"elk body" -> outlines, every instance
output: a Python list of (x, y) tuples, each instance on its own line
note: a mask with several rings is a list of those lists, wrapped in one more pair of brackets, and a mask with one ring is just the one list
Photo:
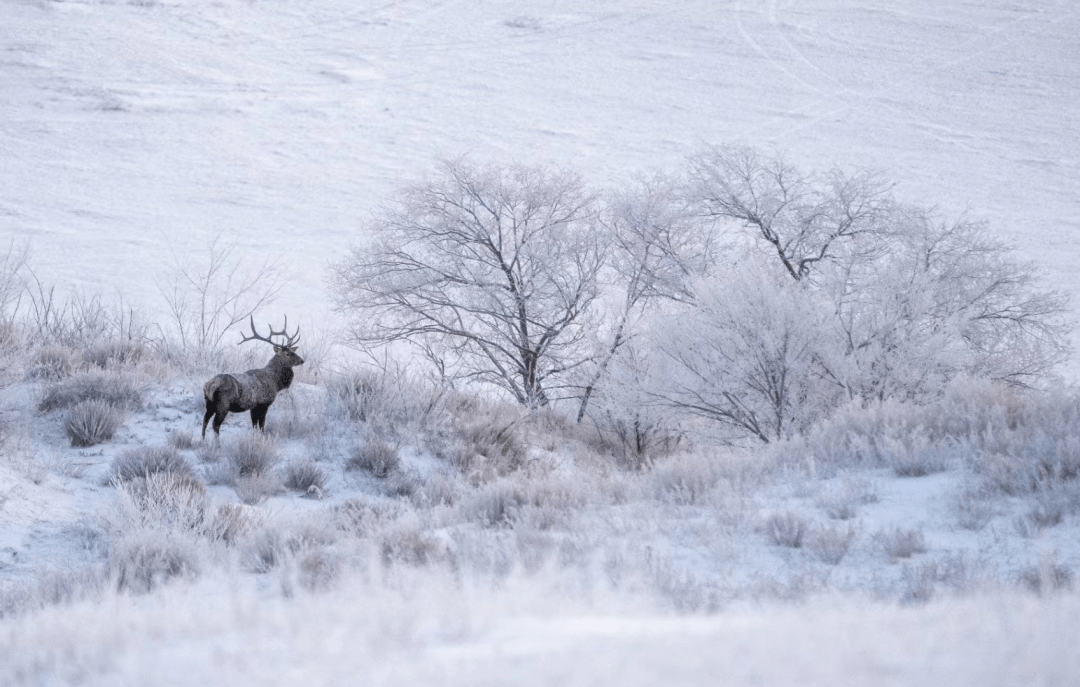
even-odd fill
[[(252, 340), (265, 341), (273, 346), (275, 354), (263, 368), (250, 370), (243, 373), (230, 373), (216, 375), (204, 385), (204, 395), (206, 406), (202, 429), (202, 436), (204, 440), (208, 422), (213, 417), (213, 432), (219, 441), (220, 427), (228, 414), (250, 411), (252, 426), (263, 429), (267, 412), (279, 392), (290, 387), (294, 376), (293, 367), (303, 364), (304, 360), (295, 352), (299, 339), (299, 328), (294, 335), (287, 334), (287, 317), (283, 331), (277, 332), (270, 327), (270, 334), (265, 337), (259, 335), (251, 318), (252, 337), (242, 336), (241, 344)], [(273, 336), (284, 336), (286, 340), (282, 345), (271, 340)]]

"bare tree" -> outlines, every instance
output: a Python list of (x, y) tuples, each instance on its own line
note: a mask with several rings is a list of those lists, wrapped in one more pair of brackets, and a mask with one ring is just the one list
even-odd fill
[(585, 415), (592, 395), (621, 349), (640, 333), (642, 320), (653, 304), (664, 301), (685, 302), (692, 299), (690, 282), (709, 273), (716, 264), (718, 247), (711, 223), (695, 215), (683, 196), (677, 182), (660, 174), (640, 179), (628, 189), (611, 194), (600, 215), (600, 222), (609, 240), (609, 260), (606, 272), (606, 289), (611, 296), (604, 325), (598, 331), (597, 351), (582, 392), (577, 419), (581, 421)]
[(0, 253), (0, 323), (13, 319), (28, 283), (28, 274), (29, 244), (17, 244), (13, 238), (4, 252)]
[(587, 359), (585, 322), (597, 294), (597, 276), (603, 261), (603, 246), (594, 221), (595, 203), (575, 174), (546, 168), (474, 166), (466, 161), (446, 161), (437, 180), (408, 189), (371, 223), (372, 243), (354, 248), (348, 257), (333, 266), (331, 280), (339, 309), (352, 317), (352, 342), (360, 348), (404, 340), (417, 346), (452, 379), (468, 379), (494, 384), (510, 392), (519, 402), (532, 408), (547, 405), (557, 387)]
[(222, 233), (217, 233), (209, 240), (204, 254), (198, 260), (173, 252), (173, 262), (166, 282), (158, 285), (168, 307), (177, 343), (183, 351), (203, 351), (219, 347), (226, 332), (249, 317), (257, 310), (273, 302), (288, 281), (279, 261), (266, 258), (253, 268), (236, 254), (237, 243), (226, 241)]
[(832, 301), (841, 342), (828, 365), (835, 378), (852, 396), (867, 399), (918, 398), (941, 388), (941, 383), (961, 373), (1027, 386), (1041, 380), (1068, 357), (1067, 300), (1062, 294), (1041, 288), (1034, 265), (1017, 259), (1010, 247), (992, 235), (984, 224), (968, 221), (944, 222), (927, 209), (897, 207), (890, 213), (887, 231), (851, 243), (822, 277), (822, 289)]
[(850, 174), (835, 170), (820, 176), (803, 174), (779, 155), (768, 157), (751, 148), (714, 148), (689, 160), (690, 192), (704, 215), (737, 221), (750, 230), (755, 239), (765, 243), (795, 281), (808, 279), (818, 262), (832, 258), (840, 243), (865, 233), (879, 230), (890, 206), (889, 186), (875, 174), (866, 171)]
[(688, 414), (712, 420), (733, 431), (735, 437), (747, 435), (768, 442), (800, 432), (829, 411), (837, 390), (824, 376), (818, 361), (819, 351), (831, 347), (829, 313), (806, 285), (781, 281), (765, 267), (745, 265), (728, 273), (722, 278), (700, 283), (694, 304), (657, 318), (650, 335), (659, 366), (651, 394), (667, 405)]

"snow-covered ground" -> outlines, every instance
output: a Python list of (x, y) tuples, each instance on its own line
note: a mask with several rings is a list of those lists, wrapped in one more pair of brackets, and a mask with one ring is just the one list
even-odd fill
[(780, 147), (809, 169), (842, 165), (886, 169), (904, 198), (985, 219), (1046, 269), (1053, 284), (1080, 297), (1073, 256), (1080, 227), (1080, 8), (1071, 0), (943, 3), (932, 0), (678, 1), (532, 2), (425, 0), (386, 2), (283, 0), (271, 3), (199, 0), (159, 2), (8, 0), (0, 24), (0, 237), (30, 238), (42, 280), (126, 296), (152, 310), (163, 309), (154, 284), (173, 247), (182, 254), (201, 247), (218, 230), (234, 237), (255, 257), (286, 256), (296, 279), (279, 304), (286, 312), (325, 313), (324, 267), (353, 241), (366, 216), (396, 189), (427, 174), (438, 156), (472, 155), (483, 160), (572, 164), (600, 188), (651, 168), (678, 169), (685, 157), (709, 143)]
[[(841, 165), (884, 169), (903, 198), (987, 220), (1080, 303), (1075, 261), (1080, 244), (1080, 6), (1070, 0), (1038, 2), (605, 0), (597, 2), (278, 0), (81, 1), (3, 0), (0, 6), (0, 246), (29, 239), (33, 268), (43, 283), (123, 297), (159, 317), (165, 306), (158, 289), (173, 255), (194, 256), (220, 231), (252, 260), (285, 258), (294, 278), (276, 306), (310, 329), (329, 313), (324, 268), (355, 240), (368, 214), (403, 184), (422, 178), (440, 155), (573, 165), (601, 189), (651, 168), (674, 169), (705, 144), (776, 145), (809, 169)], [(105, 483), (114, 458), (197, 429), (200, 376), (145, 364), (132, 372), (146, 394), (113, 441), (86, 450), (68, 446), (61, 412), (34, 413), (45, 382), (3, 376), (0, 449), (0, 601), (47, 600), (45, 610), (0, 619), (0, 684), (229, 684), (260, 683), (397, 684), (1072, 684), (1080, 674), (1077, 596), (1062, 591), (1080, 563), (1080, 523), (1074, 486), (1047, 494), (986, 495), (967, 458), (952, 456), (943, 472), (904, 478), (880, 464), (817, 473), (797, 456), (787, 467), (747, 465), (746, 456), (700, 447), (642, 474), (614, 470), (579, 443), (551, 444), (559, 432), (535, 430), (527, 451), (539, 467), (501, 479), (453, 474), (417, 439), (401, 449), (413, 500), (395, 498), (384, 481), (344, 467), (350, 447), (324, 427), (326, 390), (301, 384), (271, 409), (269, 428), (282, 427), (283, 465), (314, 456), (328, 473), (323, 500), (281, 492), (246, 508), (265, 530), (305, 544), (267, 574), (251, 572), (252, 540), (236, 546), (181, 537), (179, 548), (202, 572), (147, 594), (101, 590), (64, 576), (103, 561), (102, 540), (132, 545), (118, 523), (116, 489)], [(386, 516), (360, 533), (338, 531), (340, 508), (356, 500)], [(806, 522), (806, 544), (778, 545), (768, 523), (789, 512)], [(216, 468), (198, 445), (181, 452), (207, 482)], [(220, 483), (207, 492), (215, 505), (240, 503), (239, 491)], [(227, 448), (246, 432), (246, 418), (233, 416), (222, 434)], [(329, 555), (328, 589), (293, 579), (320, 570)], [(448, 489), (454, 505), (432, 506), (419, 496)], [(510, 520), (490, 515), (510, 499)], [(914, 550), (894, 557), (904, 534)]]

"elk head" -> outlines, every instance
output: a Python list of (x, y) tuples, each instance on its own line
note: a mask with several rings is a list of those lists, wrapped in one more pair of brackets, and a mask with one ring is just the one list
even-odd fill
[[(299, 327), (293, 335), (287, 333), (287, 316), (285, 316), (285, 323), (281, 331), (274, 331), (272, 325), (268, 325), (269, 334), (264, 337), (258, 333), (254, 323), (253, 316), (250, 316), (250, 321), (252, 336), (248, 337), (241, 334), (242, 338), (240, 344), (254, 340), (270, 343), (273, 347), (275, 355), (271, 363), (278, 362), (288, 367), (300, 366), (305, 362), (296, 352), (300, 336)], [(273, 336), (285, 337), (285, 341), (281, 344), (272, 340)]]

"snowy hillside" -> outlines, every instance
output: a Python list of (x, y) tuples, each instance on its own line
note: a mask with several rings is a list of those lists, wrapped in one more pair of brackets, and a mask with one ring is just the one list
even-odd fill
[[(689, 157), (716, 143), (780, 149), (805, 170), (881, 169), (898, 199), (987, 222), (1080, 306), (1080, 7), (1070, 0), (948, 3), (925, 0), (664, 0), (501, 2), (497, 0), (0, 0), (0, 684), (477, 684), (1068, 685), (1080, 676), (1080, 395), (1068, 388), (1026, 392), (966, 376), (976, 366), (947, 346), (955, 329), (915, 333), (865, 366), (902, 391), (872, 399), (826, 379), (804, 393), (828, 395), (795, 431), (777, 419), (774, 434), (725, 435), (699, 416), (655, 419), (635, 405), (634, 388), (580, 424), (561, 407), (534, 410), (424, 377), (388, 359), (346, 364), (329, 349), (335, 324), (326, 275), (398, 189), (431, 176), (439, 158), (569, 165), (595, 190), (621, 186), (648, 170), (684, 171)], [(204, 383), (214, 375), (264, 365), (271, 347), (216, 339), (179, 344), (164, 330), (177, 264), (200, 259), (216, 236), (249, 266), (279, 261), (292, 275), (276, 303), (255, 316), (299, 322), (304, 365), (268, 411), (265, 434), (251, 430), (247, 413), (230, 413), (219, 439), (200, 437)], [(896, 299), (903, 323), (932, 321), (951, 284), (973, 289), (1004, 274), (1006, 306), (1034, 292), (994, 247), (930, 284), (923, 302)], [(1021, 301), (1017, 341), (977, 341), (986, 362), (1015, 356), (1041, 374), (1039, 345), (1058, 317), (1053, 297)], [(136, 306), (149, 318), (137, 323), (63, 299), (98, 295)], [(908, 273), (875, 273), (889, 258), (855, 265), (885, 285), (863, 304), (871, 316)], [(742, 294), (763, 291), (766, 308), (790, 294), (743, 264)], [(814, 337), (819, 300), (784, 300), (788, 319)], [(875, 372), (893, 350), (913, 351), (925, 369)], [(667, 332), (682, 345), (701, 327), (675, 310)], [(44, 317), (38, 300), (52, 284), (68, 308)], [(730, 300), (730, 283), (712, 292), (716, 313)], [(970, 314), (962, 307), (941, 318), (950, 327)], [(1065, 376), (1080, 376), (1075, 354)]]
[(437, 157), (470, 154), (484, 160), (564, 163), (577, 166), (592, 184), (603, 188), (649, 168), (677, 168), (705, 143), (777, 146), (812, 170), (837, 164), (885, 169), (908, 199), (985, 219), (1045, 268), (1052, 282), (1080, 298), (1073, 257), (1080, 228), (1080, 43), (1080, 13), (1073, 2), (790, 2), (465, 2), (446, 0), (376, 3), (341, 0), (261, 2), (60, 2), (6, 1), (0, 26), (0, 147), (0, 237), (31, 238), (42, 279), (124, 296), (151, 309), (163, 308), (152, 278), (170, 254), (201, 248), (209, 235), (225, 230), (256, 256), (286, 256), (297, 278), (280, 304), (285, 311), (325, 312), (324, 267), (349, 245), (362, 221), (396, 189), (429, 173)]

